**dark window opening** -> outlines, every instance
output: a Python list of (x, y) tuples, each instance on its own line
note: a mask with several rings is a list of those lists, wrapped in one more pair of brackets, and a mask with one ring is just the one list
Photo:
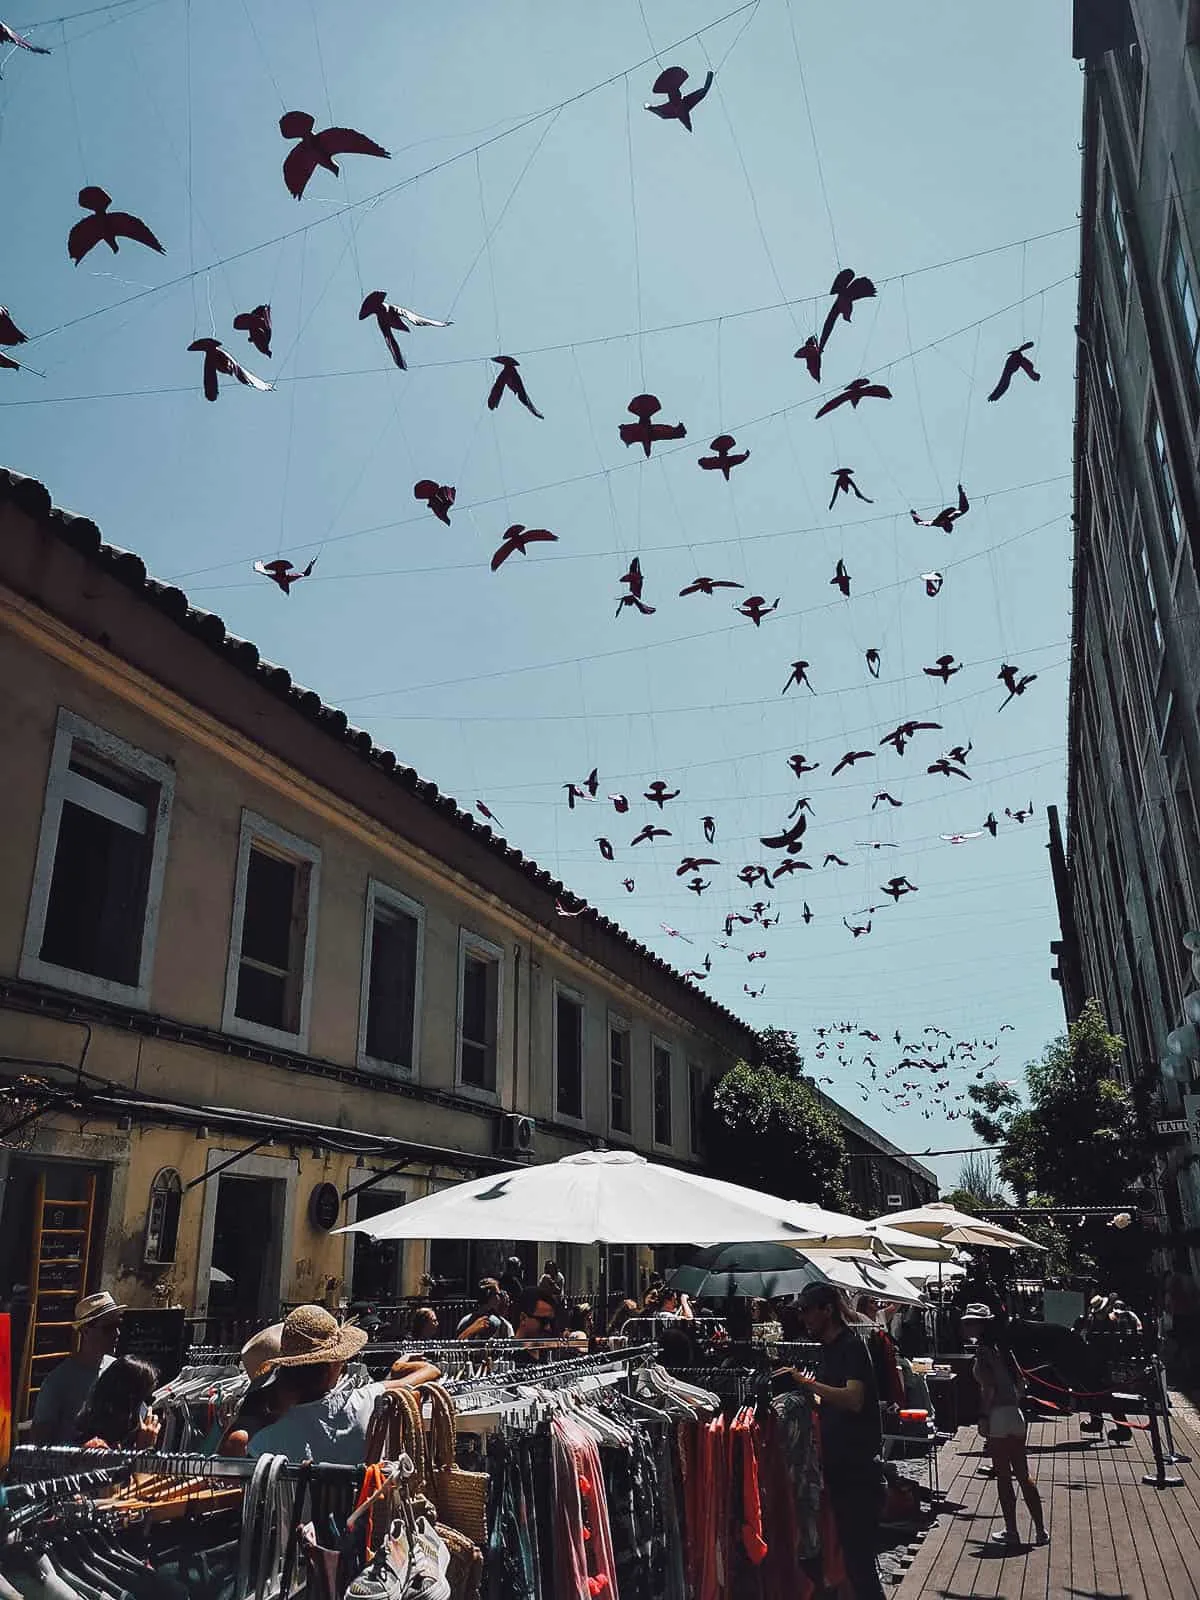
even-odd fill
[(583, 1008), (579, 1002), (560, 992), (556, 997), (556, 1105), (558, 1114), (581, 1120), (583, 1115)]
[(244, 1020), (289, 1033), (298, 1033), (309, 876), (307, 864), (271, 854), (254, 844), (250, 849), (246, 874), (238, 982), (235, 1013)]
[(628, 1134), (632, 1133), (630, 1095), (630, 1034), (627, 1029), (612, 1027), (610, 1031), (610, 1123), (613, 1131)]
[(653, 1054), (653, 1097), (654, 1101), (653, 1130), (655, 1143), (666, 1146), (672, 1145), (673, 1139), (672, 1116), (672, 1059), (670, 1050), (655, 1044)]
[(489, 1092), (496, 1090), (498, 965), (496, 961), (473, 951), (464, 954), (460, 1030), (460, 1077), (463, 1084)]
[(365, 1050), (369, 1057), (394, 1064), (410, 1072), (413, 1068), (417, 962), (419, 929), (417, 919), (398, 908), (377, 900), (373, 908)]

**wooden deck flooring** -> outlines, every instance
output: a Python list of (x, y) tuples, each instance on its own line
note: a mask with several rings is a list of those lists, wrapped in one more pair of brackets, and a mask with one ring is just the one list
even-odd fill
[[(1030, 1460), (1043, 1500), (1051, 1543), (1010, 1554), (988, 1546), (989, 1535), (1002, 1528), (994, 1482), (978, 1474), (986, 1459), (974, 1429), (962, 1429), (942, 1450), (938, 1467), (947, 1503), (893, 1594), (897, 1600), (1138, 1600), (1200, 1600), (1200, 1477), (1196, 1464), (1181, 1464), (1167, 1470), (1183, 1478), (1182, 1487), (1159, 1490), (1142, 1483), (1142, 1473), (1154, 1470), (1148, 1434), (1135, 1429), (1133, 1443), (1123, 1446), (1079, 1434), (1077, 1419), (1032, 1424), (1030, 1431)], [(1200, 1441), (1175, 1417), (1175, 1449), (1200, 1459)], [(1029, 1515), (1018, 1497), (1018, 1525), (1027, 1534)]]

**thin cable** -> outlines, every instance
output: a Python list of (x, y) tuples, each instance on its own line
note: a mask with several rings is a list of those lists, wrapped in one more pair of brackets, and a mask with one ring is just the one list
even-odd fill
[(782, 0), (787, 12), (797, 65), (797, 69), (819, 183), (830, 231), (835, 263), (841, 263), (841, 254), (815, 127), (791, 1)]

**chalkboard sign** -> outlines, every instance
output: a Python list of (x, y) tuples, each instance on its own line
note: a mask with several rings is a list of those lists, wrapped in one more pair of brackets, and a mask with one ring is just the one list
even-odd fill
[(180, 1308), (127, 1309), (122, 1317), (118, 1354), (138, 1357), (153, 1363), (159, 1372), (161, 1382), (175, 1378), (183, 1364), (186, 1342), (185, 1310)]

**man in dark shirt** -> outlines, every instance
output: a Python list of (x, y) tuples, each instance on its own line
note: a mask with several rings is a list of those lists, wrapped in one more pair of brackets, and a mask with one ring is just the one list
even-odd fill
[(802, 1291), (799, 1307), (809, 1337), (820, 1342), (821, 1352), (815, 1377), (795, 1369), (794, 1380), (819, 1400), (822, 1469), (841, 1543), (847, 1578), (856, 1600), (884, 1600), (875, 1558), (883, 1496), (882, 1475), (879, 1460), (882, 1436), (877, 1386), (872, 1362), (864, 1340), (846, 1324), (839, 1293), (832, 1284), (811, 1284)]

